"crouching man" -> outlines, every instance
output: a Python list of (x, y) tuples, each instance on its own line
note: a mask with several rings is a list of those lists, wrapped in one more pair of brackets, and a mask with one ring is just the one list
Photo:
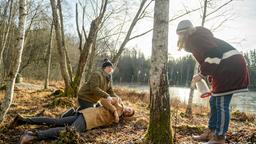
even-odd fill
[(110, 99), (113, 97), (118, 97), (119, 99), (119, 96), (114, 93), (112, 86), (112, 81), (113, 65), (110, 60), (106, 59), (105, 59), (102, 65), (101, 69), (95, 71), (87, 82), (83, 84), (78, 93), (78, 102), (80, 109), (83, 109), (91, 107), (96, 107), (101, 105), (97, 104), (100, 98), (106, 98)]
[(30, 131), (25, 133), (21, 138), (20, 143), (23, 144), (30, 142), (34, 140), (55, 139), (57, 138), (60, 131), (65, 129), (65, 126), (69, 126), (74, 129), (78, 132), (83, 132), (97, 127), (111, 125), (109, 124), (118, 123), (119, 121), (119, 117), (122, 116), (126, 117), (130, 117), (134, 115), (134, 110), (130, 108), (126, 107), (124, 107), (120, 99), (116, 98), (111, 99), (111, 100), (103, 98), (99, 100), (102, 105), (102, 106), (94, 108), (89, 108), (81, 110), (74, 115), (72, 116), (63, 117), (59, 119), (44, 117), (40, 117), (24, 118), (18, 115), (10, 125), (11, 129), (19, 125), (25, 124), (29, 124), (44, 125), (51, 126), (52, 128), (46, 130), (42, 130), (35, 133), (31, 132)]

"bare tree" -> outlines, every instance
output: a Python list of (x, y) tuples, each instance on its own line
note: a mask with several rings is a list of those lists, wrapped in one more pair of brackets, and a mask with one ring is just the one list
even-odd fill
[(131, 34), (135, 26), (139, 19), (141, 19), (141, 15), (143, 11), (144, 12), (146, 8), (144, 8), (144, 6), (147, 0), (142, 0), (140, 4), (140, 6), (134, 18), (133, 19), (133, 20), (124, 39), (122, 43), (119, 48), (118, 52), (117, 53), (113, 58), (112, 61), (114, 65), (115, 66), (116, 66), (118, 62), (121, 55), (125, 48), (125, 46), (130, 39)]
[[(95, 53), (96, 55), (97, 47), (97, 42), (103, 39), (96, 36), (98, 35), (98, 31), (102, 28), (104, 23), (108, 18), (111, 14), (105, 14), (107, 2), (106, 0), (105, 0), (101, 2), (101, 6), (96, 6), (93, 10), (93, 11), (96, 16), (96, 17), (91, 23), (90, 29), (87, 34), (85, 30), (84, 26), (85, 6), (84, 8), (79, 0), (79, 3), (82, 7), (82, 28), (80, 28), (79, 23), (79, 19), (78, 4), (76, 4), (76, 21), (77, 31), (79, 39), (79, 45), (80, 55), (77, 70), (75, 74), (74, 79), (70, 76), (72, 89), (74, 90), (74, 94), (75, 96), (80, 86), (81, 80), (82, 77), (84, 72), (86, 73), (86, 79), (87, 79), (91, 70), (90, 68), (92, 64)], [(133, 30), (137, 22), (142, 19), (145, 15), (145, 11), (150, 4), (151, 4), (152, 0), (150, 0), (148, 4), (146, 4), (146, 0), (142, 0), (139, 8), (128, 30), (122, 43), (119, 48), (118, 52), (113, 56), (113, 62), (116, 66), (118, 60), (125, 48), (125, 45), (131, 40), (140, 36), (137, 36), (131, 37), (132, 30)], [(99, 13), (97, 16), (97, 8), (101, 8), (99, 9)], [(107, 37), (112, 37), (110, 36), (104, 36), (103, 41)], [(94, 1), (90, 1), (91, 5)], [(64, 33), (61, 34), (64, 36)], [(93, 17), (87, 16), (91, 18)], [(85, 72), (85, 68), (87, 68), (86, 70)], [(61, 8), (61, 6), (58, 7)], [(59, 13), (61, 13), (60, 10)], [(60, 17), (62, 17), (61, 14)]]
[[(3, 81), (6, 77), (6, 70), (9, 69), (9, 62), (8, 62), (10, 58), (6, 58), (11, 56), (7, 54), (12, 48), (15, 43), (14, 42), (16, 36), (10, 35), (16, 33), (17, 33), (17, 28), (15, 24), (15, 21), (17, 14), (16, 12), (18, 8), (18, 0), (17, 2), (12, 0), (9, 5), (10, 9), (8, 14), (9, 14), (7, 23), (7, 27), (5, 31), (4, 37), (6, 37), (2, 40), (1, 59), (1, 66)], [(34, 24), (42, 14), (42, 10), (43, 8), (42, 3), (38, 3), (33, 0), (27, 3), (27, 24), (25, 32), (24, 45), (24, 50), (23, 55), (25, 54), (26, 56), (26, 50), (27, 45), (29, 48), (30, 44), (30, 43), (27, 42), (31, 32)], [(21, 65), (19, 69), (19, 73), (21, 73), (24, 69), (25, 68), (31, 64), (31, 59), (35, 58), (35, 56), (34, 49), (35, 48), (28, 50), (32, 53), (29, 54), (29, 58), (22, 56), (22, 61)], [(24, 57), (25, 59), (27, 61), (24, 61)]]
[[(0, 60), (0, 65), (2, 65), (3, 54), (5, 50), (7, 41), (8, 41), (8, 37), (11, 25), (11, 21), (13, 16), (12, 12), (13, 10), (12, 11), (13, 7), (13, 2), (12, 0), (8, 0), (6, 3), (6, 6), (4, 12), (3, 27), (3, 33), (1, 45)], [(9, 14), (8, 19), (6, 22), (7, 12), (8, 6), (10, 7), (9, 10)]]
[[(41, 3), (37, 4), (37, 5), (34, 10), (32, 6), (34, 2), (30, 1), (31, 3), (29, 9), (27, 10), (28, 12), (27, 20), (28, 26), (25, 33), (24, 45), (24, 49), (23, 57), (20, 69), (19, 68), (19, 73), (22, 73), (25, 68), (29, 66), (36, 57), (37, 49), (38, 48), (33, 46), (31, 47), (30, 48), (31, 44), (28, 40), (30, 36), (32, 30), (33, 33), (32, 26), (34, 25), (35, 21), (38, 21), (38, 18), (41, 14), (42, 16), (42, 11), (43, 7), (41, 7)], [(29, 56), (28, 57), (24, 57), (24, 55), (27, 53), (29, 52)], [(31, 16), (30, 20), (28, 19), (29, 15), (31, 15)], [(41, 19), (40, 22), (43, 22)], [(26, 51), (26, 50), (30, 49), (28, 50), (30, 51)], [(28, 48), (28, 49), (25, 48), (29, 47)], [(32, 35), (31, 37), (33, 37)]]
[(86, 39), (86, 40), (80, 55), (78, 66), (75, 77), (73, 83), (74, 88), (75, 92), (75, 94), (77, 93), (80, 85), (84, 70), (85, 67), (87, 62), (88, 57), (95, 41), (97, 36), (97, 34), (101, 26), (104, 15), (106, 11), (108, 0), (103, 0), (101, 4), (99, 15), (91, 22), (90, 29), (88, 36), (87, 38), (87, 36), (85, 32), (84, 31), (84, 36)]
[(46, 72), (45, 81), (44, 88), (47, 89), (48, 89), (49, 81), (50, 73), (51, 63), (52, 49), (53, 34), (53, 24), (52, 22), (51, 27), (49, 41), (49, 43), (47, 53), (47, 65)]
[(63, 36), (62, 38), (61, 27), (58, 12), (57, 7), (56, 0), (51, 0), (52, 13), (53, 17), (53, 21), (55, 29), (56, 40), (57, 44), (57, 48), (59, 56), (59, 60), (61, 73), (65, 83), (65, 95), (69, 95), (70, 92), (72, 92), (71, 83), (71, 79), (68, 72), (67, 65), (65, 50), (64, 46), (62, 42)]
[(62, 1), (58, 0), (58, 6), (60, 21), (61, 27), (62, 43), (62, 44), (64, 48), (65, 56), (66, 54), (67, 67), (69, 75), (69, 76), (72, 80), (72, 68), (69, 56), (67, 50), (65, 43), (65, 39), (64, 28), (63, 20), (62, 7), (61, 2)]
[[(191, 117), (192, 115), (192, 105), (193, 101), (194, 93), (195, 88), (193, 84), (190, 85), (190, 89), (188, 103), (185, 114), (186, 114), (187, 117)], [(196, 74), (198, 71), (199, 64), (196, 62), (193, 73)]]
[(150, 120), (148, 130), (145, 138), (147, 143), (163, 143), (168, 144), (173, 142), (171, 127), (170, 114), (170, 97), (168, 87), (167, 65), (168, 55), (168, 32), (169, 10), (169, 0), (159, 0), (155, 2), (154, 15), (154, 26), (153, 31), (152, 50), (151, 62), (150, 75)]
[[(90, 29), (88, 33), (88, 37), (84, 27), (84, 18), (85, 8), (83, 8), (83, 19), (82, 24), (83, 36), (82, 34), (79, 27), (78, 20), (78, 5), (76, 5), (76, 18), (77, 30), (79, 37), (79, 45), (80, 55), (77, 69), (75, 74), (73, 77), (70, 61), (69, 63), (69, 58), (67, 58), (68, 54), (66, 49), (65, 46), (64, 38), (65, 38), (63, 22), (63, 17), (61, 9), (61, 5), (60, 0), (58, 0), (58, 6), (59, 10), (57, 10), (56, 1), (57, 0), (51, 0), (53, 19), (55, 28), (55, 32), (57, 44), (59, 55), (60, 65), (63, 78), (65, 82), (65, 95), (70, 96), (76, 96), (77, 93), (79, 88), (84, 71), (85, 68), (88, 62), (88, 57), (90, 57), (91, 51), (94, 44), (96, 40), (98, 31), (101, 27), (103, 22), (103, 18), (105, 14), (107, 5), (108, 4), (108, 0), (103, 0), (100, 7), (97, 6), (97, 10), (99, 7), (99, 13), (96, 17), (96, 18), (91, 21)], [(84, 44), (82, 40), (85, 40)], [(84, 35), (84, 39), (83, 38)]]
[(24, 44), (25, 31), (26, 17), (26, 0), (19, 0), (19, 33), (17, 39), (18, 43), (15, 49), (14, 53), (16, 53), (12, 60), (14, 61), (14, 62), (11, 68), (8, 72), (7, 79), (7, 84), (6, 93), (2, 103), (0, 107), (0, 122), (2, 122), (4, 120), (5, 116), (8, 111), (13, 99), (13, 95), (15, 82), (16, 77), (19, 70)]
[(87, 70), (85, 72), (85, 77), (84, 75), (85, 79), (84, 78), (85, 82), (89, 80), (91, 74), (94, 69), (94, 65), (93, 67), (94, 64), (96, 52), (96, 46), (97, 48), (96, 44), (96, 40), (95, 40), (93, 45), (92, 48), (91, 52), (88, 58)]
[[(120, 58), (122, 54), (125, 49), (126, 44), (130, 41), (134, 39), (138, 38), (154, 30), (152, 28), (148, 30), (144, 30), (146, 31), (139, 34), (132, 36), (131, 35), (134, 28), (138, 22), (140, 20), (147, 16), (146, 13), (147, 8), (148, 8), (153, 1), (151, 0), (147, 3), (146, 4), (147, 0), (142, 0), (140, 4), (140, 6), (134, 17), (132, 22), (125, 36), (125, 37), (120, 46), (118, 49), (117, 53), (115, 54), (112, 60), (112, 61), (114, 64), (114, 66), (117, 66), (119, 59)], [(168, 21), (170, 22), (174, 21), (186, 15), (194, 12), (200, 10), (200, 8), (195, 8), (197, 9), (187, 10), (183, 13), (179, 15), (175, 16)]]

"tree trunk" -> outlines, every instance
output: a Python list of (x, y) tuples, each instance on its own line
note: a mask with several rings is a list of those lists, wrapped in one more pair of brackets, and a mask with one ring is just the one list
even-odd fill
[[(34, 15), (33, 15), (29, 24), (26, 30), (24, 42), (24, 46), (25, 48), (28, 43), (28, 39), (31, 29), (32, 26), (35, 21), (35, 19), (39, 10), (40, 6), (39, 8), (40, 4), (36, 7), (35, 11)], [(31, 58), (33, 57), (34, 53), (30, 52), (29, 58), (28, 59), (26, 63), (23, 61), (22, 62), (21, 66), (19, 70), (20, 75), (21, 74), (25, 68), (29, 66), (31, 63)], [(34, 49), (31, 49), (31, 51), (34, 51), (35, 47)]]
[[(189, 97), (188, 104), (186, 109), (186, 113), (185, 111), (187, 117), (191, 117), (192, 115), (192, 107), (194, 94), (194, 90), (195, 88), (191, 82), (190, 89)], [(194, 69), (194, 72), (192, 73), (196, 74), (198, 71), (199, 64), (196, 62)]]
[[(186, 113), (185, 111), (187, 117), (191, 117), (192, 115), (192, 106), (193, 102), (194, 92), (195, 87), (191, 84), (190, 89), (188, 104), (186, 109)], [(207, 7), (207, 2), (208, 4), (207, 0), (204, 0), (204, 6), (202, 20), (201, 26), (204, 26), (205, 21), (206, 17)], [(197, 61), (194, 68), (194, 74), (198, 73), (198, 69), (199, 65)]]
[(61, 2), (62, 1), (58, 0), (59, 12), (60, 22), (61, 26), (61, 30), (62, 40), (61, 39), (62, 43), (63, 47), (64, 47), (64, 51), (66, 56), (67, 67), (70, 79), (72, 80), (72, 74), (73, 76), (72, 72), (73, 74), (72, 69), (72, 67), (69, 56), (67, 50), (65, 43), (65, 39), (64, 28), (63, 20), (62, 9)]
[(90, 78), (90, 76), (93, 70), (94, 61), (95, 59), (96, 45), (96, 41), (95, 41), (92, 47), (92, 49), (90, 55), (88, 59), (87, 71), (85, 71), (85, 77), (84, 75), (85, 79), (85, 82), (89, 80)]
[(95, 38), (96, 37), (97, 37), (98, 28), (99, 26), (97, 20), (98, 22), (97, 17), (96, 19), (92, 21), (90, 29), (90, 32), (83, 49), (82, 50), (81, 54), (80, 55), (78, 66), (75, 78), (74, 77), (74, 82), (75, 94), (77, 94), (81, 81), (83, 74), (85, 66), (87, 62), (88, 57), (94, 42)]
[(50, 36), (48, 49), (47, 52), (47, 57), (48, 59), (46, 72), (45, 81), (44, 88), (47, 89), (48, 89), (49, 81), (50, 74), (51, 62), (52, 48), (53, 31), (53, 24), (52, 22), (51, 27)]
[(61, 29), (60, 24), (59, 17), (57, 9), (56, 0), (51, 0), (52, 13), (53, 17), (53, 22), (55, 27), (55, 31), (57, 46), (57, 48), (59, 56), (59, 60), (61, 73), (65, 83), (65, 92), (64, 92), (66, 96), (70, 95), (72, 89), (70, 85), (71, 80), (68, 73), (67, 67), (66, 56), (64, 48), (62, 41)]
[[(11, 53), (15, 47), (16, 45), (14, 47), (13, 42), (13, 40), (10, 38), (7, 43), (8, 49), (6, 49), (6, 52), (4, 56), (3, 54), (2, 65), (3, 67), (2, 72), (2, 76), (3, 78), (1, 79), (6, 80), (6, 78), (8, 74), (8, 70), (9, 70), (11, 66), (10, 62), (13, 62), (11, 61), (12, 55), (12, 53)], [(16, 26), (12, 26), (10, 32), (10, 37), (17, 37), (16, 30), (17, 32), (17, 30)]]
[(75, 95), (77, 95), (78, 90), (80, 86), (81, 81), (84, 71), (86, 63), (87, 65), (87, 60), (90, 52), (95, 41), (97, 37), (97, 34), (100, 28), (100, 26), (102, 22), (103, 17), (105, 13), (108, 1), (109, 0), (105, 0), (101, 2), (103, 3), (102, 4), (100, 10), (101, 10), (98, 17), (96, 18), (91, 22), (89, 34), (87, 39), (81, 52), (80, 56), (77, 70), (73, 83), (74, 83), (73, 86), (75, 91)]
[(25, 29), (26, 17), (26, 0), (20, 0), (19, 3), (19, 34), (17, 38), (18, 42), (14, 52), (15, 53), (16, 53), (14, 58), (13, 56), (13, 61), (15, 61), (13, 64), (13, 65), (9, 71), (8, 70), (7, 80), (7, 84), (6, 93), (0, 108), (0, 123), (4, 121), (5, 116), (8, 111), (13, 99), (13, 95), (15, 82), (16, 77), (19, 70), (24, 44)]
[(153, 32), (152, 51), (151, 63), (150, 76), (150, 120), (148, 130), (145, 139), (147, 143), (160, 144), (166, 144), (173, 143), (170, 116), (170, 97), (168, 89), (167, 63), (168, 55), (168, 32), (169, 10), (169, 0), (155, 0), (154, 17), (154, 25)]

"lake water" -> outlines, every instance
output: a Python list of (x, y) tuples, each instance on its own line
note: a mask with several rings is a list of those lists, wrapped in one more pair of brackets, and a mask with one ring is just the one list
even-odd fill
[[(256, 114), (256, 92), (254, 92), (248, 91), (250, 92), (240, 93), (234, 94), (231, 103), (231, 109), (234, 110), (240, 110), (238, 111), (244, 112)], [(177, 97), (175, 98), (177, 98), (183, 102), (187, 103), (189, 96), (190, 89), (189, 88), (181, 87), (169, 87), (169, 90), (171, 98)], [(131, 85), (126, 84), (124, 85), (120, 85), (118, 86), (136, 90), (139, 91), (149, 92), (149, 86), (143, 85)], [(201, 98), (200, 99), (199, 94), (196, 90), (193, 99), (193, 103), (201, 105), (209, 105), (209, 98)]]

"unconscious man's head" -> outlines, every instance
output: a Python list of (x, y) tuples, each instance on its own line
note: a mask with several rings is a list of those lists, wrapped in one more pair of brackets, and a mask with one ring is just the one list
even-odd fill
[(134, 115), (135, 113), (135, 112), (132, 108), (126, 107), (124, 107), (123, 112), (123, 116), (126, 117), (130, 117)]
[(188, 36), (192, 34), (194, 31), (195, 30), (192, 24), (189, 20), (183, 20), (180, 22), (179, 23), (177, 27), (176, 32), (179, 38), (178, 39), (177, 45), (178, 49), (179, 50), (184, 49), (186, 51), (190, 52), (188, 45), (187, 46), (188, 40)]
[(104, 59), (104, 61), (102, 65), (102, 69), (108, 74), (112, 74), (113, 72), (113, 65), (110, 60), (106, 59)]

